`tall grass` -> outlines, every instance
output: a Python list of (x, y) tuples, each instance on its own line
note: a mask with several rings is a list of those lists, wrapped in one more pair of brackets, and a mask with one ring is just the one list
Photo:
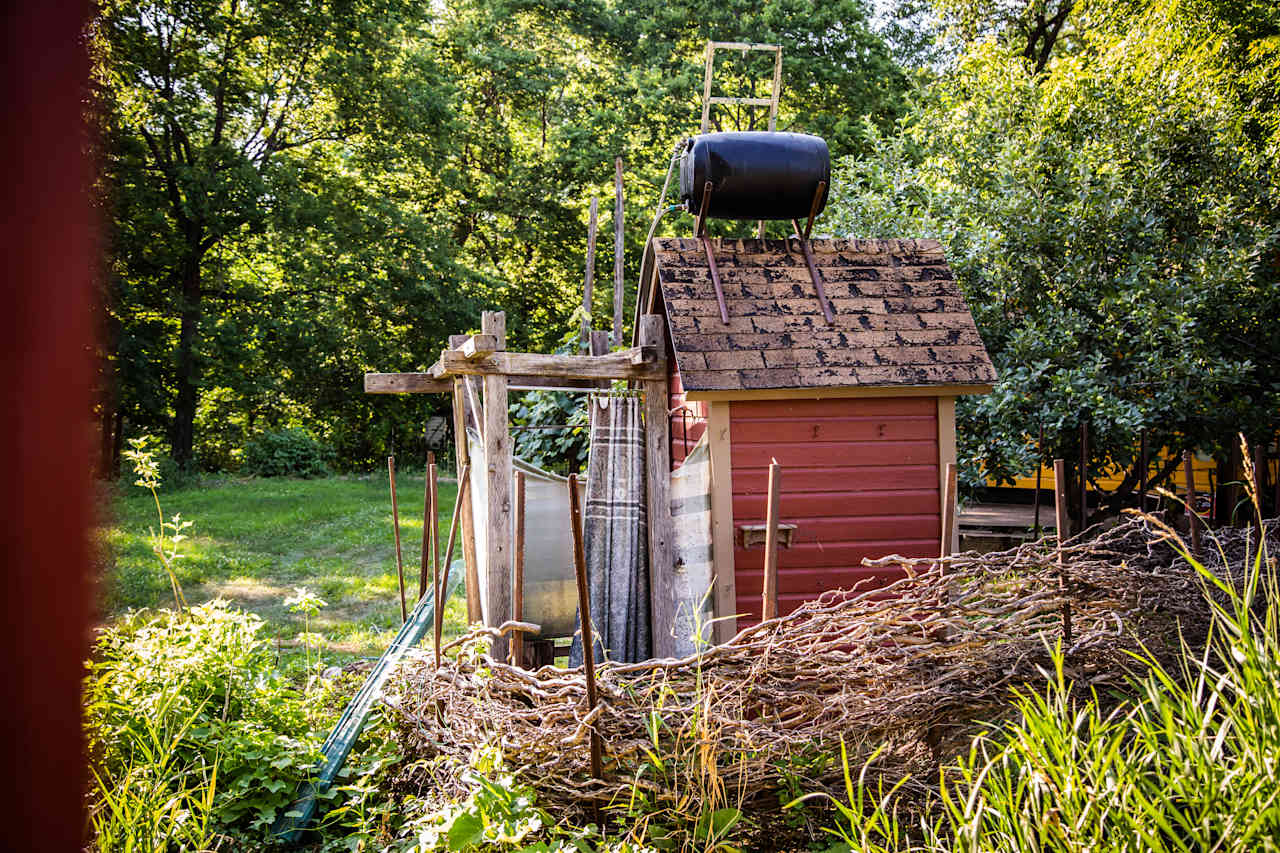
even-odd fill
[(1081, 695), (1072, 689), (1069, 661), (1055, 648), (1044, 688), (1016, 691), (1013, 716), (975, 739), (970, 750), (943, 773), (934, 816), (907, 830), (896, 823), (891, 797), (867, 797), (852, 784), (832, 832), (855, 850), (978, 853), (982, 851), (1183, 851), (1280, 851), (1280, 649), (1275, 560), (1267, 552), (1265, 540), (1246, 548), (1243, 585), (1234, 584), (1208, 569), (1168, 527), (1163, 530), (1203, 580), (1213, 623), (1205, 649), (1199, 652), (1184, 642), (1180, 663), (1168, 668), (1150, 656), (1137, 655), (1139, 673), (1124, 696)]

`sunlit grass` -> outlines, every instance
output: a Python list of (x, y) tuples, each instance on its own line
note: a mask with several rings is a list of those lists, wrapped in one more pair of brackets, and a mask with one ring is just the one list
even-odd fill
[[(178, 489), (161, 488), (160, 497), (166, 514), (178, 513), (194, 522), (176, 573), (191, 604), (224, 597), (267, 620), (267, 633), (289, 648), (303, 630), (303, 619), (283, 605), (295, 587), (306, 587), (329, 603), (311, 623), (311, 631), (324, 637), (324, 650), (341, 655), (377, 656), (400, 628), (400, 611), (390, 499), (386, 476), (316, 479), (224, 479)], [(99, 535), (104, 550), (101, 604), (103, 618), (109, 620), (130, 609), (171, 606), (170, 586), (148, 543), (148, 530), (155, 525), (155, 509), (150, 494), (124, 489), (109, 497), (100, 511), (106, 520)], [(423, 475), (400, 473), (397, 480), (403, 556), (410, 607), (417, 594), (422, 538)], [(456, 493), (453, 482), (440, 482), (440, 537), (446, 538)], [(465, 626), (465, 605), (457, 595), (445, 610), (445, 636), (456, 636)]]

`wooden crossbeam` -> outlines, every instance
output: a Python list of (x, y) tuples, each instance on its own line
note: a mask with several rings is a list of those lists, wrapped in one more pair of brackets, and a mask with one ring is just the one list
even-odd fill
[[(404, 373), (366, 373), (364, 377), (364, 392), (370, 394), (429, 393), (454, 393), (453, 379), (448, 378), (438, 379), (426, 372), (408, 372)], [(597, 381), (582, 379), (569, 379), (516, 374), (507, 376), (510, 390), (578, 389), (587, 390), (600, 387)]]
[(597, 356), (575, 356), (506, 352), (497, 352), (484, 358), (470, 360), (457, 351), (445, 350), (429, 374), (438, 381), (450, 376), (467, 374), (472, 375), (530, 376), (539, 379), (586, 379), (652, 380), (665, 378), (665, 364), (655, 347), (634, 347), (629, 349)]

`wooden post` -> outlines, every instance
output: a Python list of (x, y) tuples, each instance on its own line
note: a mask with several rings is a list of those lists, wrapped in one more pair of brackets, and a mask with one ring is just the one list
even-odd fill
[[(672, 539), (673, 529), (670, 507), (669, 385), (665, 376), (660, 380), (646, 380), (642, 383), (646, 442), (646, 473), (647, 525), (649, 553), (651, 634), (654, 657), (670, 657), (676, 654), (674, 631), (676, 620), (675, 581), (675, 559)], [(662, 353), (665, 349), (665, 330), (663, 316), (654, 314), (646, 314), (640, 318), (639, 340), (640, 346), (652, 346)]]
[[(576, 474), (569, 474), (568, 481), (575, 574), (578, 594), (585, 675), (589, 715), (597, 706), (594, 658), (594, 641), (592, 627), (589, 590), (584, 551), (581, 510)], [(593, 724), (590, 730), (590, 759), (592, 778), (599, 779), (602, 774), (602, 753), (599, 735)]]
[(587, 344), (589, 332), (591, 328), (592, 304), (592, 298), (598, 219), (598, 198), (593, 195), (590, 206), (587, 254), (586, 259), (583, 290), (583, 308), (584, 316), (582, 320), (581, 337), (583, 346)]
[(1257, 542), (1262, 543), (1262, 488), (1264, 467), (1266, 463), (1266, 451), (1265, 444), (1261, 439), (1256, 439), (1253, 448), (1253, 473), (1252, 480), (1254, 505), (1252, 516), (1254, 525), (1257, 532)]
[(1146, 496), (1149, 472), (1148, 432), (1144, 427), (1140, 433), (1140, 465), (1139, 510), (1146, 513)]
[(1199, 521), (1195, 508), (1197, 500), (1193, 463), (1193, 452), (1188, 448), (1184, 453), (1184, 473), (1187, 493), (1186, 504), (1191, 544), (1192, 554), (1197, 556), (1200, 552), (1200, 538)]
[(419, 601), (425, 594), (429, 577), (430, 555), (434, 534), (435, 525), (430, 522), (435, 518), (431, 485), (431, 468), (435, 463), (435, 453), (428, 451), (427, 456), (427, 465), (424, 471), (424, 501), (422, 546), (420, 558), (420, 579), (418, 594)]
[(1069, 521), (1067, 509), (1066, 478), (1065, 459), (1054, 459), (1055, 490), (1055, 521), (1059, 545), (1069, 537)]
[[(505, 375), (492, 374), (483, 376), (484, 435), (487, 487), (486, 580), (486, 624), (497, 628), (511, 611), (511, 480), (512, 476), (511, 445), (507, 419), (508, 401), (507, 379)], [(505, 314), (501, 312), (483, 312), (482, 317), (482, 333), (494, 335), (498, 350), (505, 350)], [(508, 639), (504, 635), (494, 640), (492, 655), (496, 661), (506, 657)]]
[(1068, 647), (1073, 643), (1073, 637), (1070, 604), (1067, 598), (1066, 568), (1062, 545), (1068, 537), (1067, 528), (1069, 521), (1067, 515), (1066, 471), (1064, 459), (1054, 459), (1055, 487), (1055, 505), (1057, 532), (1057, 561), (1060, 592), (1063, 596), (1062, 611), (1062, 625), (1064, 645)]
[(388, 458), (388, 468), (391, 498), (393, 509), (393, 523), (396, 552), (396, 560), (402, 619), (402, 624), (407, 621), (407, 607), (403, 566), (400, 530), (396, 490), (395, 456), (391, 454)]
[[(431, 529), (429, 540), (431, 573), (429, 578), (426, 569), (427, 555), (423, 554), (423, 571), (420, 581), (419, 600), (425, 594), (428, 581), (432, 584), (432, 590), (437, 603), (439, 599), (439, 537), (438, 533), (439, 515), (438, 492), (438, 466), (433, 460), (427, 467), (428, 510), (424, 517), (424, 525), (429, 525)], [(424, 543), (428, 540), (424, 535)]]
[(1081, 445), (1080, 446), (1080, 530), (1084, 531), (1088, 526), (1087, 481), (1089, 447), (1088, 442), (1088, 426), (1086, 422), (1082, 422), (1080, 430)]
[(452, 515), (443, 571), (443, 577), (440, 587), (442, 591), (434, 606), (435, 665), (439, 669), (441, 658), (440, 650), (442, 637), (444, 601), (447, 594), (452, 558), (461, 515), (461, 509), (469, 498), (467, 491), (471, 465), (465, 464), (461, 470), (458, 480), (458, 490)]
[[(513, 555), (514, 565), (512, 608), (511, 618), (517, 622), (523, 622), (524, 570), (525, 526), (525, 474), (521, 471), (514, 471), (514, 513), (515, 519)], [(514, 632), (511, 639), (511, 663), (522, 668), (524, 664), (523, 649), (523, 632)]]
[[(460, 519), (463, 557), (465, 565), (465, 583), (468, 623), (473, 624), (482, 620), (482, 611), (479, 595), (478, 572), (473, 511), (469, 498), (463, 503)], [(452, 398), (454, 421), (455, 450), (458, 471), (469, 470), (470, 464), (467, 425), (476, 414), (470, 409), (463, 378), (454, 378)], [(468, 337), (464, 335), (454, 335), (449, 338), (450, 348), (458, 348)]]
[(762, 621), (776, 618), (778, 613), (777, 571), (778, 549), (778, 510), (780, 483), (780, 465), (772, 458), (769, 469), (768, 478), (766, 512), (766, 530), (762, 603)]
[(956, 517), (958, 482), (956, 463), (948, 462), (945, 469), (940, 555), (941, 559), (953, 555), (953, 535), (956, 525)]
[(624, 234), (625, 222), (623, 176), (623, 160), (620, 156), (615, 159), (615, 200), (614, 223), (615, 234), (614, 255), (613, 312), (612, 340), (614, 346), (622, 346), (622, 336), (624, 301)]
[(1033, 539), (1039, 539), (1041, 534), (1040, 521), (1040, 510), (1043, 464), (1044, 460), (1043, 455), (1044, 431), (1042, 419), (1039, 425), (1037, 449), (1037, 466), (1035, 483), (1033, 527)]

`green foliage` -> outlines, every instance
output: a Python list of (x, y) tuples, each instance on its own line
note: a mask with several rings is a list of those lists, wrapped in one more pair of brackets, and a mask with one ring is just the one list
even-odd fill
[(295, 476), (306, 478), (324, 476), (329, 473), (327, 462), (332, 456), (331, 449), (318, 440), (306, 430), (301, 428), (293, 428), (277, 431), (260, 433), (244, 447), (244, 467), (247, 472), (266, 477)]
[(1093, 476), (1134, 473), (1138, 430), (1148, 429), (1153, 447), (1223, 449), (1235, 432), (1264, 433), (1280, 403), (1280, 293), (1275, 286), (1280, 244), (1276, 173), (1247, 131), (1254, 108), (1233, 98), (1234, 84), (1215, 66), (1223, 51), (1191, 49), (1192, 35), (1204, 29), (1196, 14), (1182, 6), (1093, 0), (1074, 6), (1070, 42), (1039, 74), (1016, 44), (990, 39), (967, 44), (952, 67), (918, 93), (910, 116), (890, 138), (869, 127), (876, 154), (843, 163), (824, 222), (828, 230), (859, 237), (940, 237), (1000, 375), (994, 394), (962, 401), (959, 410), (960, 463), (973, 483), (1024, 475), (1036, 466), (1032, 439), (1043, 424), (1047, 438), (1044, 458), (1078, 456), (1079, 425), (1089, 423)]
[[(698, 128), (704, 44), (708, 38), (779, 42), (786, 51), (779, 128), (824, 133), (836, 154), (867, 153), (862, 117), (884, 128), (901, 112), (905, 81), (859, 0), (814, 4), (806, 0), (564, 3), (551, 0), (450, 0), (440, 3), (187, 3), (116, 0), (101, 5), (91, 28), (103, 172), (98, 194), (111, 243), (103, 297), (109, 315), (102, 375), (131, 431), (165, 432), (179, 464), (235, 470), (244, 443), (259, 431), (305, 424), (327, 437), (339, 469), (372, 469), (394, 445), (401, 464), (422, 464), (424, 449), (412, 440), (426, 418), (448, 410), (438, 395), (370, 398), (360, 394), (361, 373), (370, 370), (421, 370), (431, 365), (451, 334), (472, 330), (482, 307), (507, 311), (509, 348), (546, 351), (558, 343), (581, 299), (587, 206), (594, 193), (609, 211), (615, 155), (626, 161), (626, 309), (630, 317), (642, 243), (673, 144)], [(741, 93), (773, 75), (760, 56), (727, 52), (718, 60), (717, 85)], [(763, 116), (716, 109), (716, 127), (760, 127)], [(610, 287), (596, 287), (595, 325), (610, 313)], [(610, 281), (611, 253), (599, 251), (595, 281)], [(567, 461), (570, 447), (545, 451)]]
[(98, 634), (85, 686), (86, 729), (99, 787), (96, 810), (115, 812), (112, 797), (129, 780), (137, 780), (149, 803), (165, 801), (166, 790), (187, 811), (199, 812), (192, 800), (207, 804), (201, 812), (212, 828), (261, 837), (277, 814), (291, 799), (297, 784), (307, 778), (316, 758), (316, 734), (309, 725), (305, 703), (287, 679), (272, 667), (272, 648), (261, 638), (262, 620), (217, 600), (180, 613), (169, 611), (132, 613)]

